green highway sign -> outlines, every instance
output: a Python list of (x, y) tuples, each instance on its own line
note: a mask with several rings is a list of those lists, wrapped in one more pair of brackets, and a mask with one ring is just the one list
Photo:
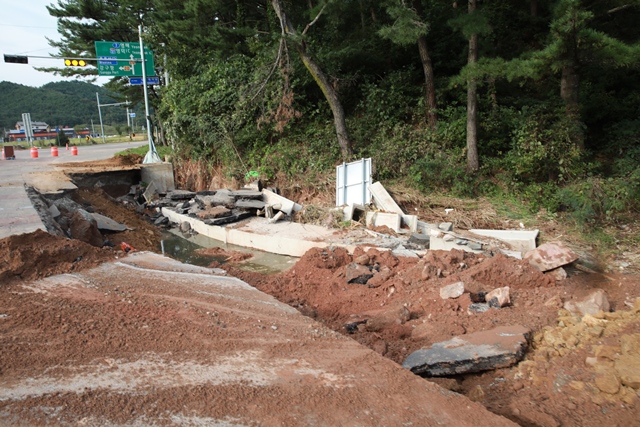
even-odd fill
[[(135, 77), (142, 76), (142, 64), (140, 54), (140, 44), (135, 42), (95, 41), (96, 56), (98, 60), (98, 72), (100, 76), (114, 76)], [(144, 47), (145, 71), (147, 77), (156, 75), (155, 70), (152, 51)]]

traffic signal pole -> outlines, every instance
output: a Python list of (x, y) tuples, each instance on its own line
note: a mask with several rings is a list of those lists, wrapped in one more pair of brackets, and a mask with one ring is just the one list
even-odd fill
[(146, 63), (144, 55), (144, 47), (142, 37), (142, 24), (138, 26), (139, 31), (140, 55), (142, 62), (142, 68), (143, 86), (145, 106), (145, 113), (149, 146), (149, 150), (143, 160), (143, 163), (158, 163), (162, 162), (156, 150), (152, 137), (152, 133), (149, 109), (148, 94), (146, 70)]

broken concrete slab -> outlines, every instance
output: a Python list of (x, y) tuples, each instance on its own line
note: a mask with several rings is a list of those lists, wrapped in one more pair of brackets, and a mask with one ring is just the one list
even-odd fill
[(460, 297), (464, 293), (465, 289), (464, 286), (464, 282), (460, 281), (440, 288), (440, 297), (443, 299), (451, 299)]
[(370, 185), (369, 189), (373, 198), (374, 204), (382, 211), (396, 213), (401, 216), (401, 221), (413, 232), (417, 231), (419, 223), (417, 216), (413, 215), (407, 215), (397, 204), (379, 181)]
[(167, 197), (172, 200), (179, 201), (189, 200), (196, 196), (196, 193), (191, 191), (181, 190), (175, 190), (167, 193), (166, 196)]
[(345, 206), (343, 210), (343, 221), (353, 221), (360, 222), (361, 220), (366, 218), (366, 210), (364, 205), (358, 204), (350, 204)]
[(143, 194), (144, 198), (147, 203), (151, 203), (156, 200), (158, 199), (158, 191), (154, 182), (150, 182), (146, 188)]
[(175, 182), (173, 174), (173, 164), (166, 162), (162, 163), (155, 163), (143, 164), (140, 169), (141, 173), (141, 181), (148, 183), (154, 182), (156, 188), (159, 193), (167, 193), (175, 190)]
[(513, 250), (525, 253), (536, 248), (536, 239), (539, 233), (539, 230), (502, 230), (480, 229), (472, 229), (468, 232), (481, 236), (493, 238), (506, 242), (511, 246)]
[(562, 243), (560, 242), (550, 242), (542, 245), (537, 248), (530, 251), (525, 254), (524, 259), (528, 261), (531, 265), (543, 272), (572, 263), (578, 259), (578, 255), (573, 251)]
[(453, 223), (449, 222), (443, 222), (438, 225), (438, 229), (442, 230), (443, 231), (452, 231), (453, 229)]
[(281, 206), (278, 210), (283, 211), (287, 216), (302, 209), (302, 206), (284, 197), (279, 195), (274, 192), (264, 188), (262, 192), (263, 198), (266, 204), (273, 206), (280, 204)]
[(392, 230), (397, 233), (400, 231), (401, 223), (401, 215), (397, 213), (385, 212), (366, 212), (366, 226), (372, 226), (377, 227), (386, 226)]
[(124, 231), (128, 229), (128, 227), (113, 220), (103, 215), (96, 213), (92, 213), (91, 215), (96, 222), (98, 229), (107, 231), (120, 232)]
[(237, 199), (263, 200), (263, 195), (262, 191), (260, 191), (249, 189), (240, 189), (238, 190), (234, 190), (229, 193), (229, 195)]
[(571, 313), (581, 315), (594, 315), (600, 311), (609, 312), (610, 306), (606, 292), (601, 289), (597, 289), (589, 294), (587, 297), (579, 301), (568, 301), (564, 304), (564, 308)]
[(252, 212), (239, 212), (241, 213), (236, 213), (228, 216), (210, 219), (205, 220), (204, 223), (208, 225), (222, 225), (239, 221), (253, 216)]
[(219, 218), (228, 217), (233, 214), (231, 210), (225, 207), (221, 206), (215, 206), (205, 210), (197, 212), (196, 215), (199, 219), (203, 220)]
[(92, 214), (83, 209), (77, 209), (71, 218), (70, 223), (70, 234), (72, 238), (82, 241), (96, 247), (103, 247), (104, 240), (97, 226), (96, 220), (93, 218)]
[(502, 326), (491, 330), (462, 335), (447, 341), (433, 344), (430, 348), (419, 350), (409, 355), (403, 363), (403, 367), (410, 370), (414, 373), (430, 377), (464, 374), (507, 367), (516, 363), (523, 358), (527, 348), (530, 331), (525, 327), (517, 325), (515, 326)]
[(240, 199), (235, 202), (235, 207), (237, 208), (248, 209), (255, 209), (259, 210), (264, 208), (266, 204), (265, 203), (265, 202), (261, 200), (249, 199)]
[(430, 239), (431, 238), (427, 235), (419, 233), (412, 233), (412, 234), (408, 241), (409, 244), (423, 249), (429, 249)]
[(398, 245), (398, 246), (392, 249), (392, 254), (397, 257), (419, 258), (418, 254), (414, 251), (406, 248), (402, 245)]

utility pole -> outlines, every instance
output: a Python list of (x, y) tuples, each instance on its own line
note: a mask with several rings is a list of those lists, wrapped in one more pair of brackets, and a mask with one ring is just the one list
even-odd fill
[(149, 150), (144, 159), (143, 158), (143, 163), (158, 163), (162, 162), (157, 152), (153, 142), (149, 109), (146, 69), (146, 63), (144, 55), (144, 48), (142, 36), (142, 26), (141, 23), (138, 27), (139, 33), (140, 55), (142, 62), (142, 70), (143, 84), (145, 107), (145, 112), (147, 128), (147, 132), (149, 145)]

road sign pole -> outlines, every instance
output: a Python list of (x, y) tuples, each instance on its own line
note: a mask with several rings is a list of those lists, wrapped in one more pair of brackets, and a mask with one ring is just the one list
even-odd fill
[(96, 92), (97, 102), (98, 106), (99, 114), (101, 129), (101, 134), (103, 142), (104, 143), (106, 144), (106, 139), (105, 139), (103, 122), (101, 112), (101, 107), (99, 99), (99, 94), (100, 93)]
[(142, 68), (143, 86), (145, 106), (145, 112), (149, 145), (149, 150), (142, 163), (159, 163), (161, 161), (154, 145), (152, 137), (152, 133), (149, 109), (146, 69), (146, 65), (144, 53), (144, 47), (142, 37), (142, 25), (139, 25), (140, 56), (142, 60)]

